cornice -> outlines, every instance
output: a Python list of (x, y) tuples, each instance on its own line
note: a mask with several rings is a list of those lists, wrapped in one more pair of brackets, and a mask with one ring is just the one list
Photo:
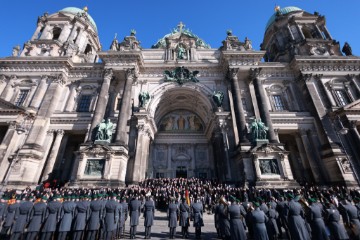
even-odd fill
[(297, 69), (303, 72), (322, 72), (327, 73), (331, 72), (333, 74), (335, 71), (339, 74), (345, 74), (342, 72), (360, 72), (360, 58), (354, 56), (350, 57), (346, 56), (318, 57), (314, 57), (296, 56), (290, 64), (293, 69)]
[(222, 51), (221, 54), (221, 62), (226, 64), (226, 65), (230, 67), (239, 66), (254, 66), (259, 65), (259, 64), (265, 53), (265, 51), (234, 51), (228, 50), (230, 51)]

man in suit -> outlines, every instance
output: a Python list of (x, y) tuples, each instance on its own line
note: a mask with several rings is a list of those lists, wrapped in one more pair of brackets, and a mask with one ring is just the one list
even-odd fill
[(203, 206), (199, 198), (197, 198), (195, 203), (192, 204), (192, 214), (194, 219), (193, 221), (193, 225), (195, 228), (196, 239), (201, 239), (201, 227), (204, 226), (203, 219)]
[(150, 239), (151, 237), (151, 226), (153, 225), (154, 219), (155, 206), (154, 202), (150, 196), (146, 196), (146, 200), (144, 206), (144, 217), (145, 235), (145, 239)]
[(138, 199), (138, 197), (139, 196), (135, 195), (129, 204), (130, 225), (130, 239), (135, 239), (137, 228), (138, 223), (139, 225), (139, 219), (141, 207), (141, 203)]

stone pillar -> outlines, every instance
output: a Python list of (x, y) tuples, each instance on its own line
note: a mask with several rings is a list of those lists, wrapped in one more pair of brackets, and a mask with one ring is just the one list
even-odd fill
[(39, 22), (35, 31), (31, 39), (32, 40), (36, 40), (37, 39), (40, 32), (43, 26), (44, 25), (40, 22)]
[(247, 143), (249, 142), (246, 136), (247, 134), (246, 125), (246, 121), (243, 107), (242, 102), (241, 92), (239, 84), (237, 75), (238, 71), (238, 69), (230, 69), (229, 72), (233, 85), (234, 94), (236, 97), (235, 104), (237, 116), (236, 117), (238, 124), (238, 131), (240, 142), (241, 143)]
[(38, 177), (37, 181), (40, 182), (42, 181), (42, 176), (43, 170), (49, 155), (50, 150), (54, 140), (55, 132), (57, 132), (53, 129), (51, 129), (47, 131), (47, 134), (45, 139), (44, 150), (44, 156), (41, 160), (41, 161), (37, 170), (36, 176), (38, 176)]
[(360, 145), (360, 135), (358, 130), (357, 129), (357, 121), (351, 121), (350, 124), (350, 131), (352, 135), (355, 140), (355, 141), (358, 148)]
[(138, 131), (138, 139), (137, 144), (136, 153), (134, 161), (134, 168), (133, 172), (132, 181), (133, 183), (137, 183), (145, 179), (145, 176), (147, 165), (149, 155), (150, 137), (151, 139), (150, 132), (142, 125), (140, 125)]
[(321, 80), (320, 81), (322, 84), (327, 96), (328, 100), (330, 101), (331, 107), (336, 107), (337, 105), (331, 92), (332, 90), (330, 85), (325, 86), (327, 85), (323, 84)]
[(68, 23), (66, 23), (63, 28), (60, 35), (58, 40), (62, 43), (64, 43), (67, 39), (69, 35), (70, 29), (70, 24)]
[(37, 108), (39, 108), (43, 98), (46, 92), (48, 84), (47, 86), (47, 84), (48, 76), (44, 75), (45, 76), (41, 76), (40, 84), (39, 85), (32, 100), (30, 104), (30, 107)]
[(172, 156), (171, 151), (172, 153), (172, 146), (174, 145), (170, 144), (167, 144), (167, 167), (166, 172), (167, 170), (167, 176), (165, 177), (174, 177), (172, 176), (173, 172), (172, 170), (171, 172), (172, 168), (172, 162), (171, 160)]
[(55, 165), (58, 154), (63, 136), (64, 136), (64, 130), (59, 129), (59, 130), (56, 131), (56, 137), (53, 145), (49, 155), (48, 159), (46, 163), (45, 169), (44, 169), (42, 177), (42, 181), (43, 181), (50, 178), (49, 177), (53, 170), (54, 165)]
[(49, 39), (48, 37), (51, 35), (47, 33), (51, 30), (52, 27), (48, 24), (47, 24), (44, 29), (43, 32), (43, 33), (40, 38), (41, 39)]
[(79, 44), (82, 39), (82, 37), (84, 30), (83, 28), (80, 28), (80, 30), (77, 36), (75, 43), (75, 45), (79, 46)]
[(300, 36), (301, 36), (302, 40), (305, 40), (305, 37), (299, 25), (297, 24), (296, 23), (296, 27), (299, 32)]
[(7, 83), (7, 84), (4, 89), (3, 92), (2, 92), (0, 97), (6, 101), (10, 101), (14, 91), (13, 90), (13, 84), (16, 79), (16, 76), (14, 75), (12, 76), (10, 76), (10, 78)]
[(127, 129), (127, 123), (130, 117), (131, 99), (131, 92), (132, 84), (135, 78), (135, 69), (127, 69), (126, 74), (126, 81), (124, 91), (122, 97), (121, 105), (120, 110), (118, 115), (117, 128), (115, 142), (118, 144), (123, 145), (127, 145), (128, 140)]
[(306, 130), (304, 129), (300, 129), (299, 132), (305, 151), (306, 155), (308, 160), (316, 183), (322, 183), (322, 178), (320, 170), (317, 164), (317, 162), (321, 161), (321, 160), (317, 158), (315, 152), (314, 154), (315, 149), (313, 149)]
[[(270, 115), (270, 110), (268, 106), (268, 98), (262, 85), (261, 80), (257, 77), (259, 76), (253, 76), (255, 77), (253, 80), (254, 85), (256, 93), (257, 100), (259, 108), (259, 112), (262, 120), (268, 128), (268, 133), (269, 141), (272, 143), (278, 143), (278, 142), (273, 126)], [(254, 70), (252, 71), (256, 71), (258, 70)]]
[(110, 83), (113, 76), (113, 71), (110, 67), (109, 69), (105, 69), (104, 74), (103, 81), (96, 105), (94, 114), (89, 131), (88, 137), (88, 141), (92, 141), (92, 133), (94, 129), (101, 121), (104, 117), (105, 112), (107, 103), (108, 101), (108, 92), (110, 87)]
[[(1, 143), (0, 148), (0, 167), (5, 158), (4, 157), (5, 154), (8, 149), (9, 145), (13, 138), (16, 132), (16, 122), (15, 121), (11, 122), (10, 122), (6, 133)], [(0, 176), (1, 178), (1, 174)]]
[(304, 146), (300, 137), (300, 134), (296, 134), (295, 139), (297, 147), (299, 151), (299, 153), (302, 163), (302, 169), (304, 169), (304, 174), (300, 176), (306, 175), (305, 176), (305, 180), (309, 182), (313, 179), (312, 178), (309, 174), (311, 170), (311, 169), (307, 160), (307, 157), (305, 151)]
[(360, 96), (360, 87), (357, 83), (355, 78), (357, 77), (353, 74), (350, 75), (349, 73), (348, 78), (348, 80), (349, 78), (351, 82), (354, 86), (356, 90), (356, 95), (357, 97)]
[(253, 158), (255, 169), (256, 180), (261, 180), (261, 176), (260, 165), (259, 161), (258, 156), (254, 154), (253, 157)]

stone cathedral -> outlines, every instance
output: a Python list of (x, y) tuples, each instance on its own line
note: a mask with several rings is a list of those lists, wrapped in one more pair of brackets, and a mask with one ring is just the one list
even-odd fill
[(86, 9), (69, 7), (52, 14), (46, 13), (38, 18), (36, 30), (23, 47), (15, 46), (11, 56), (0, 59), (0, 181), (3, 186), (33, 186), (45, 181), (57, 181), (70, 186), (120, 186), (137, 183), (148, 178), (207, 178), (235, 184), (284, 188), (309, 183), (332, 185), (358, 186), (360, 168), (360, 58), (353, 56), (350, 44), (339, 45), (326, 26), (325, 17), (316, 12), (312, 14), (296, 7), (277, 7), (265, 26), (263, 41), (259, 50), (254, 50), (250, 39), (241, 40), (228, 30), (218, 48), (212, 48), (201, 38), (180, 23), (168, 34), (161, 38), (149, 49), (142, 48), (134, 29), (120, 41), (115, 37), (109, 49), (101, 49), (96, 23)]

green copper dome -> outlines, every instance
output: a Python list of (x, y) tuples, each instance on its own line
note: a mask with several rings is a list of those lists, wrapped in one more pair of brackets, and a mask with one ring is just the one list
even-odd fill
[(297, 7), (293, 6), (288, 6), (290, 7), (285, 7), (280, 9), (271, 16), (266, 25), (265, 31), (267, 30), (269, 26), (273, 23), (278, 15), (283, 15), (293, 12), (299, 11), (303, 11), (303, 10)]
[(66, 8), (65, 8), (59, 11), (60, 12), (65, 13), (69, 13), (75, 15), (75, 16), (79, 14), (86, 14), (86, 15), (88, 18), (91, 25), (97, 33), (97, 28), (96, 24), (94, 20), (87, 12), (82, 9), (74, 7), (68, 7)]

